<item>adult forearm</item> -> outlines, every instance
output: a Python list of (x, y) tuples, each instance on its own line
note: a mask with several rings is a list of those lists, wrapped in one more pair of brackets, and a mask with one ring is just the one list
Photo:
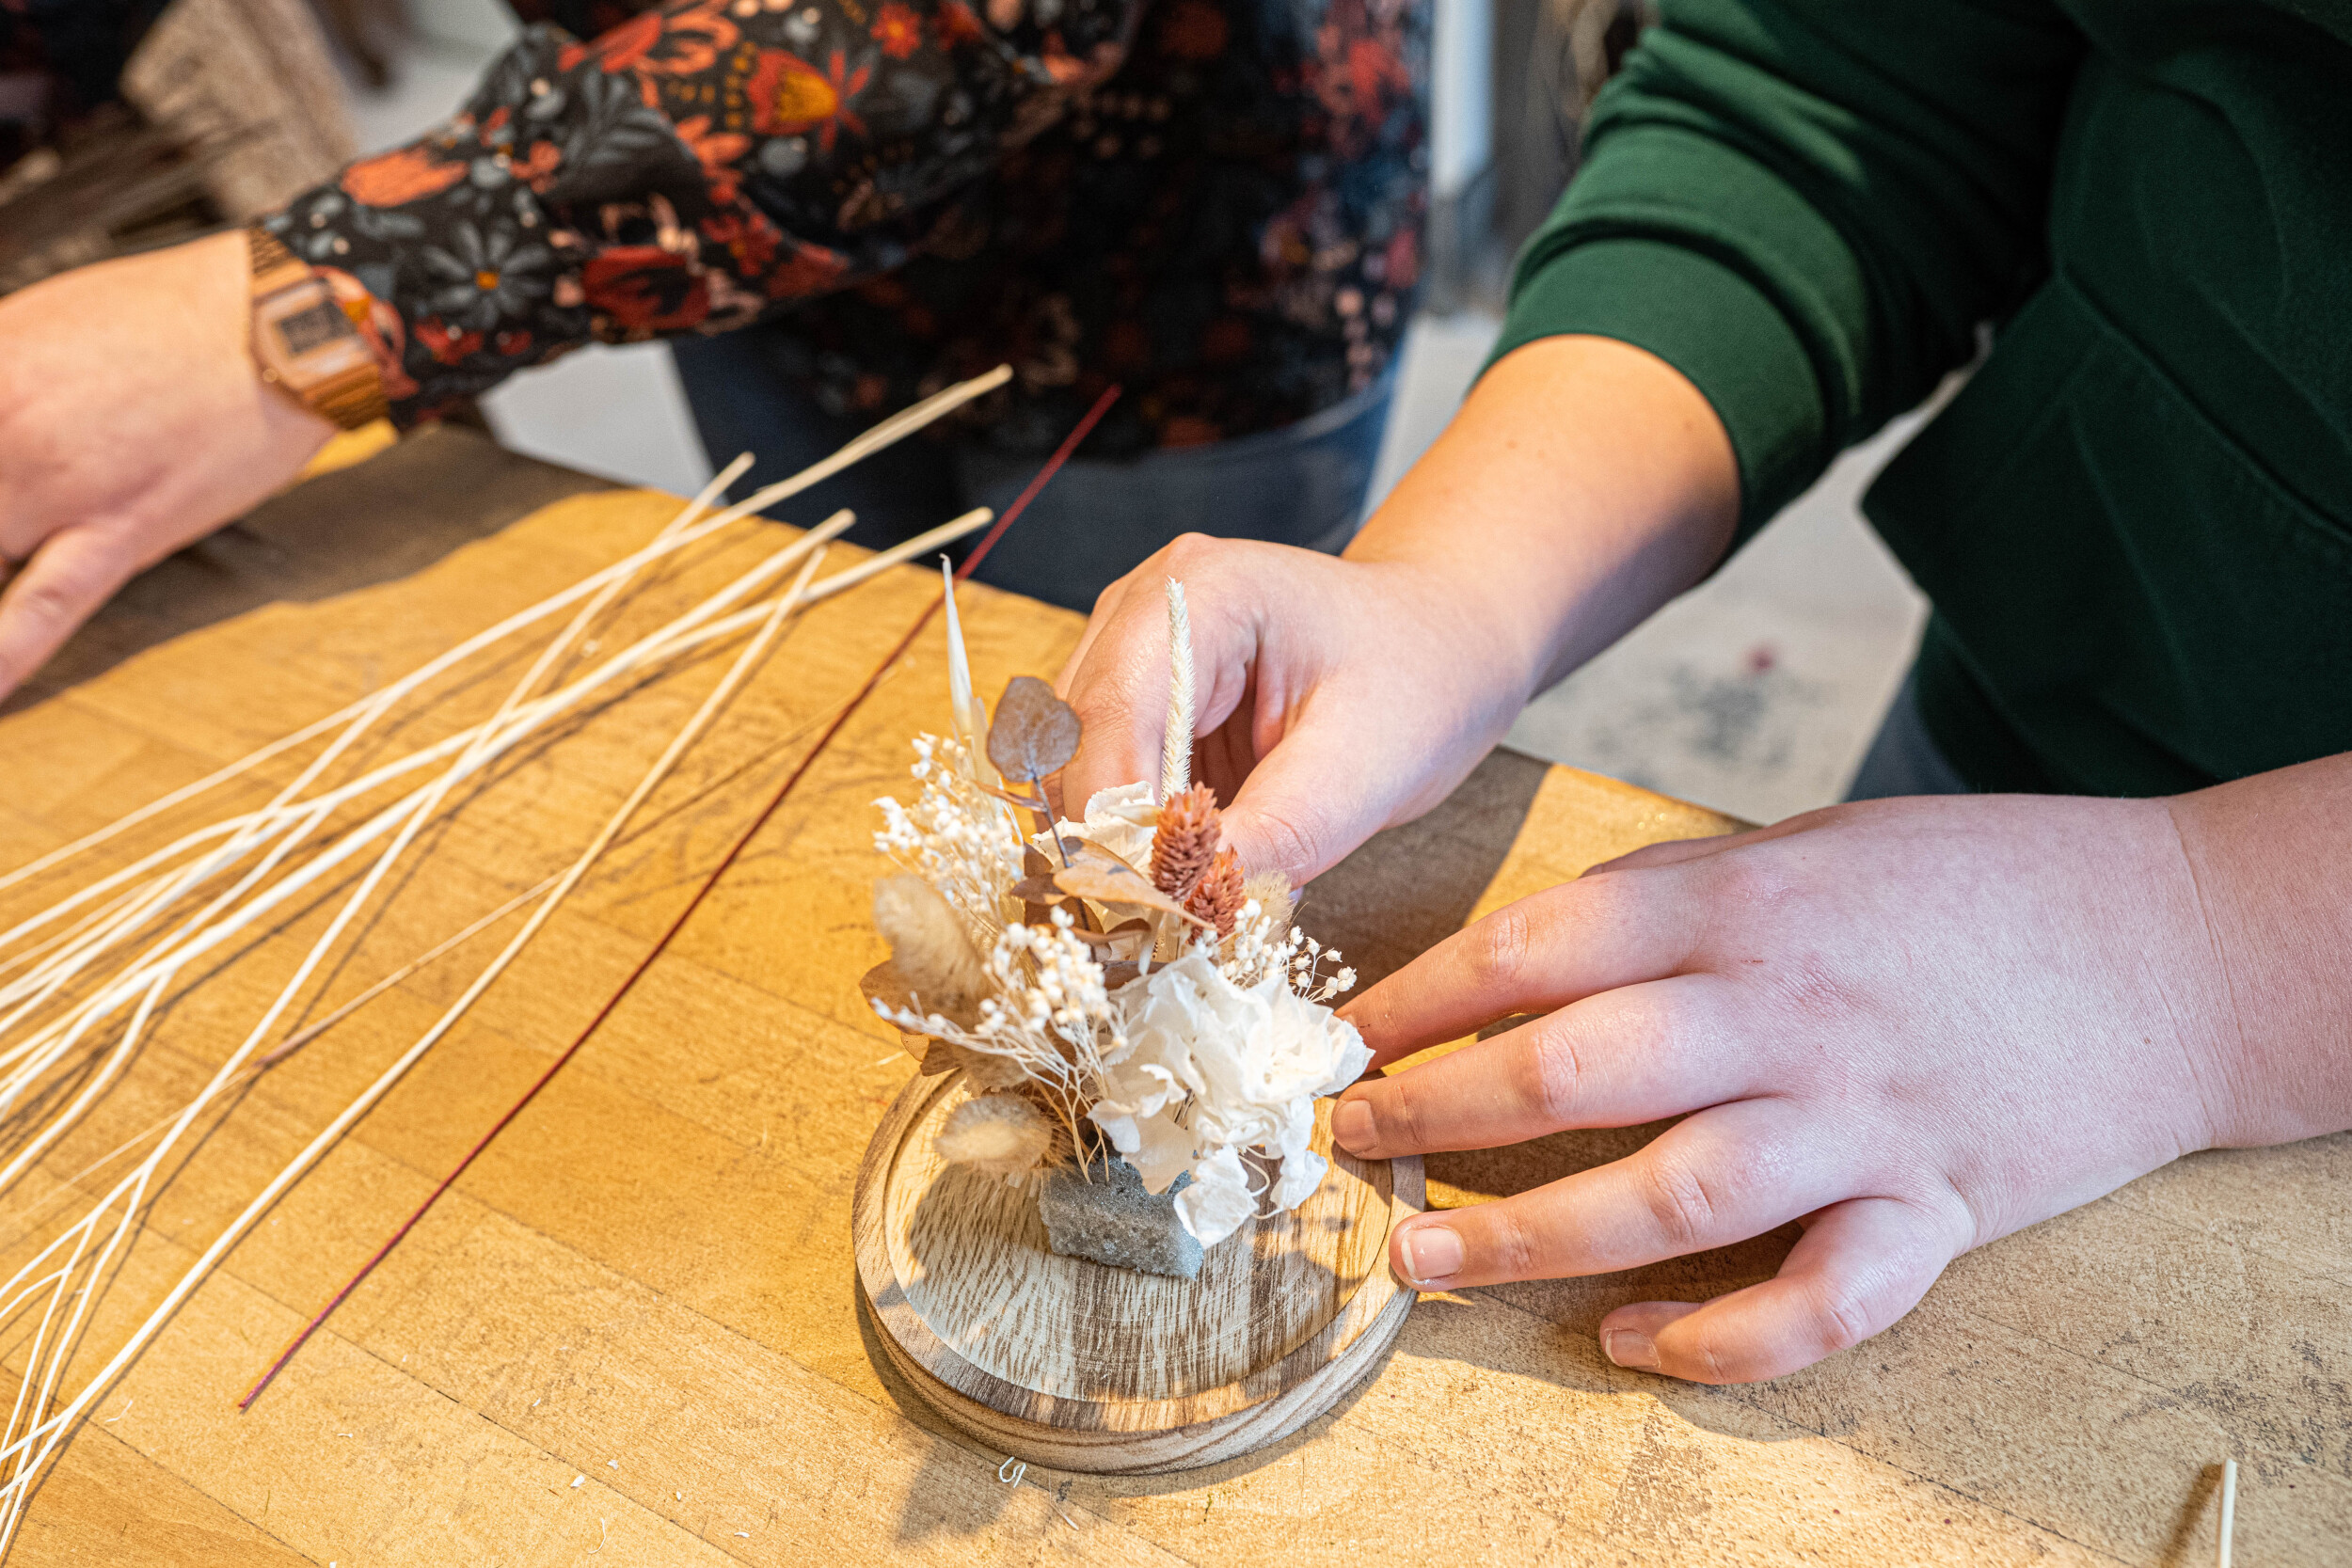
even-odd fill
[(1739, 513), (1739, 476), (1728, 438), (1708, 402), (1679, 372), (1643, 350), (1601, 337), (1540, 339), (1511, 353), (1482, 378), (1449, 428), (1380, 508), (1345, 553), (1350, 560), (1401, 563), (1441, 578), (1509, 648), (1512, 669), (1497, 673), (1533, 692), (1567, 674), (1706, 574), (1727, 548)]
[(2214, 1020), (2213, 1142), (2222, 1146), (2253, 1147), (2352, 1128), (2352, 754), (2343, 754), (2254, 776), (2171, 800), (2170, 812), (2225, 991), (2226, 1015)]
[(1071, 12), (1056, 26), (987, 24), (965, 0), (897, 0), (870, 8), (849, 0), (812, 0), (789, 8), (670, 4), (648, 8), (585, 44), (550, 26), (532, 26), (490, 69), (459, 113), (426, 137), (355, 164), (265, 222), (286, 245), (326, 273), (356, 308), (363, 297), (395, 363), (386, 387), (396, 420), (410, 422), (590, 341), (618, 342), (747, 325), (776, 307), (837, 290), (900, 264), (925, 224), (913, 215), (988, 171), (992, 153), (1117, 70), (1141, 0), (1118, 0)]

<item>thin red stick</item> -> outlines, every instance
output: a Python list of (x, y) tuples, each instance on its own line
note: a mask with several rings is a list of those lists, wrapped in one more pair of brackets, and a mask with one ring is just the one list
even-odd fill
[[(398, 1245), (493, 1141), (524, 1110), (608, 1019), (673, 941), (741, 852), (764, 827), (860, 706), (907, 652), (945, 602), (944, 593), (927, 608), (830, 723), (813, 746), (733, 843), (644, 957), (569, 1044), (293, 1339), (238, 1403), (241, 1410), (248, 1407), (345, 1300)], [(1121, 392), (1116, 384), (1106, 389), (1052, 455), (1034, 479), (971, 551), (955, 575), (959, 581), (967, 578), (1007, 529), (1066, 462)]]

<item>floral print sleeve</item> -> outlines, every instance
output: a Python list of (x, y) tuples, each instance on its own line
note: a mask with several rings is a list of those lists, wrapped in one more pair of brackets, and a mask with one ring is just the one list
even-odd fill
[(588, 42), (548, 22), (529, 25), (456, 116), (425, 140), (357, 163), (267, 222), (294, 250), (324, 269), (373, 328), (397, 420), (405, 425), (588, 341), (626, 341), (689, 330), (720, 331), (900, 265), (922, 240), (942, 197), (985, 175), (1007, 151), (1053, 120), (1069, 98), (1117, 71), (1143, 0), (1070, 0), (1042, 26), (1036, 7), (945, 0), (673, 0), (635, 15), (611, 5), (562, 8), (615, 24)]

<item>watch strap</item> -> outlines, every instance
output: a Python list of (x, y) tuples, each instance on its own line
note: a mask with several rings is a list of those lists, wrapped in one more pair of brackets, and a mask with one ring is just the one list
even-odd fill
[[(292, 385), (259, 354), (255, 357), (262, 378), (344, 431), (358, 429), (389, 415), (381, 370), (371, 348), (356, 366), (303, 386)], [(310, 266), (294, 255), (284, 244), (258, 225), (246, 229), (251, 276), (251, 294), (256, 306), (286, 291), (316, 282), (331, 304), (332, 293)], [(361, 337), (355, 325), (351, 329), (354, 337)], [(262, 330), (257, 311), (256, 331)]]
[(294, 255), (283, 243), (258, 225), (246, 229), (253, 293), (258, 298), (306, 280), (314, 276), (310, 267)]

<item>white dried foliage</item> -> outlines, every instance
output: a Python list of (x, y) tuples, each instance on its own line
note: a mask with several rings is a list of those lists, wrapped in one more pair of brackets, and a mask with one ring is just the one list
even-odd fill
[(934, 1141), (934, 1148), (944, 1160), (1013, 1180), (1040, 1170), (1054, 1144), (1056, 1129), (1050, 1117), (1019, 1094), (986, 1094), (968, 1101), (951, 1112)]
[(876, 887), (873, 911), (876, 927), (891, 947), (898, 975), (920, 1004), (960, 1015), (972, 1011), (990, 989), (989, 975), (962, 921), (930, 882), (912, 874), (883, 879)]
[[(1327, 1163), (1311, 1149), (1315, 1099), (1343, 1089), (1362, 1072), (1371, 1056), (1355, 1027), (1274, 974), (1251, 988), (1235, 987), (1204, 947), (1122, 989), (1119, 996), (1127, 1045), (1109, 1064), (1105, 1093), (1088, 1113), (1154, 1193), (1167, 1191), (1182, 1174), (1193, 1179), (1175, 1202), (1182, 1223), (1206, 1246), (1232, 1232), (1266, 1200), (1277, 1211), (1295, 1208), (1319, 1185)], [(1280, 1159), (1279, 1177), (1270, 1192), (1252, 1185), (1242, 1154), (1251, 1151)]]

